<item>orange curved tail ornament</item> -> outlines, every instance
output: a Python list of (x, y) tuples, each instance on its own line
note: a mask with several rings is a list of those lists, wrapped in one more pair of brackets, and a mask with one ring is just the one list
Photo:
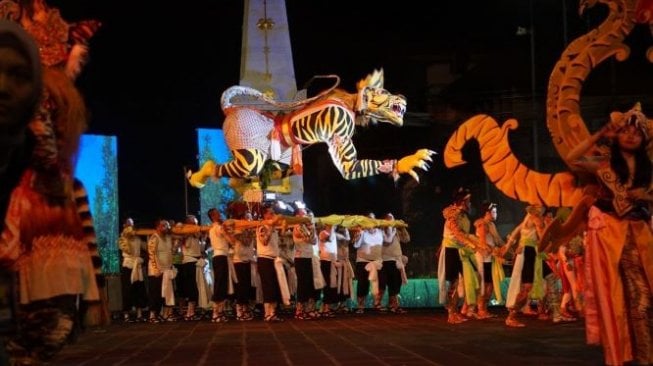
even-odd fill
[(507, 120), (501, 127), (493, 118), (486, 115), (477, 115), (464, 122), (453, 134), (447, 142), (444, 153), (444, 162), (447, 167), (452, 168), (466, 163), (462, 158), (462, 149), (469, 140), (476, 139), (479, 144), (483, 168), (491, 182), (503, 193), (512, 198), (531, 204), (539, 204), (552, 207), (573, 206), (582, 198), (582, 189), (576, 186), (576, 178), (568, 172), (552, 174), (536, 172), (520, 162), (511, 150), (508, 140), (508, 132), (517, 128), (519, 123), (514, 119)]

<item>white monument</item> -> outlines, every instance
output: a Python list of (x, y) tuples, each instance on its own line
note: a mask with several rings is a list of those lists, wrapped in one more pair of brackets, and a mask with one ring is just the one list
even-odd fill
[[(240, 85), (254, 88), (263, 92), (279, 101), (288, 101), (298, 99), (286, 8), (284, 0), (244, 0), (244, 11), (242, 47), (241, 55)], [(303, 180), (301, 175), (290, 176), (291, 193), (277, 193), (278, 197), (286, 201), (303, 201)], [(280, 183), (273, 180), (272, 184)], [(261, 105), (262, 110), (267, 106)]]

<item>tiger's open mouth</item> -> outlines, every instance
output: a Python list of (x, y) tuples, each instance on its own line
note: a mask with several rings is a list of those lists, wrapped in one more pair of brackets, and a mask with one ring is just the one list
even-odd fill
[(368, 111), (367, 115), (377, 122), (384, 122), (389, 123), (396, 126), (403, 126), (403, 118), (406, 111), (406, 104), (400, 102), (398, 103), (393, 103), (386, 108), (381, 109), (374, 111)]
[(396, 97), (398, 98), (394, 98), (390, 102), (389, 108), (386, 109), (386, 115), (384, 119), (396, 126), (403, 126), (403, 118), (406, 112), (406, 104), (407, 106), (406, 100), (401, 96)]
[(393, 103), (391, 107), (392, 112), (393, 112), (397, 115), (403, 117), (406, 111), (406, 105), (404, 102), (403, 104), (397, 103)]
[(407, 103), (406, 98), (402, 95), (393, 95), (383, 89), (376, 89), (370, 92), (371, 97), (368, 97), (367, 109), (364, 113), (371, 118), (372, 123), (379, 122), (389, 123), (396, 126), (402, 126)]

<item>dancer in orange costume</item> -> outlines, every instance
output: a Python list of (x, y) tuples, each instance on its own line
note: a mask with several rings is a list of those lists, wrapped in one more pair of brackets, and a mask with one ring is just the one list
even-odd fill
[(653, 279), (653, 233), (650, 223), (651, 219), (650, 208), (653, 201), (651, 181), (653, 168), (646, 149), (650, 141), (651, 123), (641, 111), (639, 104), (626, 113), (612, 112), (610, 123), (572, 150), (568, 158), (586, 171), (595, 175), (600, 186), (587, 215), (585, 308), (587, 336), (590, 343), (599, 343), (603, 345), (607, 365), (619, 365), (634, 359), (639, 365), (652, 363), (651, 331), (647, 314), (650, 309)]

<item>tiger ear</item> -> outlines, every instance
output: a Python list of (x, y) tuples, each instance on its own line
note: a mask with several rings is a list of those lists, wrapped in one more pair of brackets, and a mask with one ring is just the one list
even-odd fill
[(614, 111), (610, 113), (610, 122), (613, 123), (617, 123), (623, 119), (624, 113), (618, 111)]
[(382, 68), (378, 70), (375, 70), (364, 79), (360, 80), (357, 85), (357, 88), (359, 91), (366, 87), (379, 88), (379, 89), (383, 88), (384, 80), (384, 74)]

